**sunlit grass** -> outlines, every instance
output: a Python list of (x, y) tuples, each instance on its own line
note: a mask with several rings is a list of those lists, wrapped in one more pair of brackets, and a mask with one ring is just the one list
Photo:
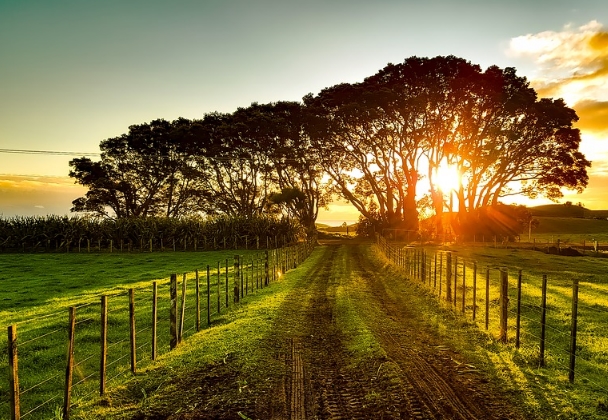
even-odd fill
[[(227, 263), (229, 271), (229, 303), (232, 304), (234, 250), (211, 252), (184, 252), (116, 254), (0, 254), (4, 277), (0, 282), (2, 289), (0, 312), (0, 323), (5, 326), (17, 324), (22, 415), (31, 412), (31, 416), (48, 416), (62, 406), (67, 348), (68, 307), (76, 307), (76, 336), (73, 399), (78, 400), (95, 396), (99, 388), (100, 330), (101, 294), (108, 295), (108, 388), (131, 376), (129, 358), (129, 308), (128, 289), (135, 288), (135, 304), (137, 364), (141, 368), (151, 360), (151, 328), (152, 282), (158, 283), (158, 355), (169, 351), (169, 278), (172, 273), (178, 273), (178, 297), (181, 301), (181, 287), (185, 272), (187, 281), (186, 312), (184, 323), (184, 337), (195, 333), (195, 285), (194, 270), (199, 270), (201, 301), (201, 328), (207, 327), (207, 289), (206, 266), (210, 265), (210, 314), (214, 317), (218, 310), (217, 305), (218, 288), (217, 263), (221, 266), (219, 290), (221, 307), (225, 308), (225, 272)], [(4, 378), (8, 378), (7, 338), (4, 333), (0, 339), (0, 369)], [(245, 278), (251, 290), (256, 272), (250, 269), (251, 259), (256, 251), (238, 251), (244, 256)], [(8, 414), (8, 380), (0, 381), (0, 416)]]
[[(256, 291), (243, 305), (234, 305), (215, 318), (211, 327), (193, 335), (184, 343), (171, 352), (161, 355), (154, 364), (147, 365), (138, 375), (119, 385), (105, 399), (79, 400), (73, 418), (84, 420), (101, 418), (124, 419), (132, 418), (135, 413), (145, 413), (150, 409), (157, 415), (164, 412), (167, 416), (181, 410), (195, 409), (201, 403), (211, 407), (231, 401), (247, 398), (249, 389), (260, 388), (268, 393), (286, 374), (285, 362), (275, 358), (274, 349), (269, 349), (264, 343), (264, 339), (273, 335), (278, 316), (288, 319), (281, 311), (286, 298), (298, 284), (303, 282), (306, 271), (318, 263), (322, 252), (316, 251), (301, 265), (302, 269), (288, 272), (269, 287)], [(183, 381), (203, 376), (210, 365), (217, 368), (226, 376), (222, 396), (215, 395), (209, 400), (201, 401), (197, 388), (184, 386)], [(162, 386), (162, 392), (156, 393)]]
[[(489, 367), (497, 377), (519, 389), (529, 406), (542, 412), (548, 407), (559, 413), (561, 418), (606, 418), (605, 395), (608, 391), (608, 330), (605, 323), (608, 318), (608, 261), (602, 258), (584, 257), (565, 257), (528, 250), (483, 247), (478, 246), (455, 246), (448, 248), (459, 261), (458, 280), (456, 284), (456, 301), (446, 301), (444, 282), (440, 306), (450, 310), (468, 324), (469, 338), (475, 337), (476, 346), (471, 348), (469, 342), (460, 342), (463, 348), (473, 352), (476, 358), (482, 355), (487, 358)], [(572, 320), (572, 291), (573, 279), (579, 279), (577, 358), (574, 384), (569, 383), (570, 331)], [(507, 344), (499, 344), (499, 290), (500, 282), (499, 267), (508, 269), (509, 291)], [(543, 275), (547, 275), (547, 302), (545, 367), (539, 366), (540, 348), (541, 287)], [(516, 326), (517, 282), (519, 270), (522, 270), (521, 327), (521, 347), (517, 350), (515, 344)], [(485, 271), (490, 267), (490, 306), (488, 329), (485, 329)], [(462, 311), (462, 263), (466, 264), (466, 300), (464, 315)], [(473, 302), (473, 262), (477, 262), (477, 300)], [(439, 290), (428, 280), (427, 285), (436, 296)], [(473, 305), (477, 308), (475, 322), (472, 318)], [(428, 248), (427, 252), (432, 256), (436, 248)], [(445, 283), (445, 270), (442, 277)]]

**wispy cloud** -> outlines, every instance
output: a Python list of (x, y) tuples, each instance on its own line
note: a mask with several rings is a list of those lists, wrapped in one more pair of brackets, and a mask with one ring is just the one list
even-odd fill
[(532, 82), (541, 96), (562, 97), (572, 106), (581, 101), (602, 101), (608, 99), (608, 33), (599, 21), (592, 21), (587, 24), (577, 28), (569, 26), (564, 27), (562, 31), (546, 31), (535, 34), (529, 34), (513, 38), (510, 42), (508, 53), (513, 56), (526, 57), (532, 60), (538, 66)]
[(600, 22), (592, 21), (580, 27), (565, 26), (561, 31), (546, 31), (534, 34), (528, 34), (511, 39), (508, 52), (510, 56), (524, 58), (531, 61), (535, 67), (535, 72), (529, 76), (532, 84), (541, 97), (563, 98), (567, 104), (576, 110), (579, 120), (576, 125), (581, 130), (582, 136), (581, 150), (592, 162), (589, 183), (582, 196), (566, 191), (564, 199), (575, 201), (582, 200), (591, 208), (606, 208), (606, 187), (608, 180), (608, 33)]

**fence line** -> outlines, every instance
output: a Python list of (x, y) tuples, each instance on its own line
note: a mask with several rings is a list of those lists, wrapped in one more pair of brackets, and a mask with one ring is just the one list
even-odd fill
[[(128, 294), (102, 295), (97, 304), (89, 302), (85, 305), (69, 307), (67, 357), (67, 365), (61, 355), (51, 356), (51, 360), (40, 365), (58, 370), (57, 365), (65, 365), (64, 375), (53, 374), (25, 387), (20, 382), (20, 363), (31, 361), (39, 365), (42, 349), (52, 349), (53, 345), (41, 344), (40, 339), (66, 331), (65, 327), (53, 325), (52, 331), (21, 342), (18, 337), (16, 324), (8, 326), (9, 393), (4, 404), (10, 412), (10, 418), (14, 420), (24, 419), (34, 414), (39, 415), (42, 409), (47, 408), (46, 415), (50, 416), (48, 405), (53, 401), (61, 399), (57, 392), (63, 391), (62, 415), (64, 419), (69, 419), (73, 397), (94, 394), (91, 388), (98, 381), (98, 395), (103, 396), (107, 391), (108, 384), (128, 371), (135, 374), (140, 361), (145, 363), (148, 359), (140, 353), (146, 348), (150, 348), (149, 361), (154, 361), (160, 352), (170, 351), (181, 343), (187, 331), (199, 332), (202, 326), (200, 322), (201, 306), (204, 302), (208, 326), (212, 325), (212, 316), (221, 314), (222, 307), (229, 308), (229, 265), (226, 259), (224, 267), (218, 261), (216, 273), (212, 273), (211, 267), (207, 266), (202, 280), (197, 269), (193, 281), (187, 274), (183, 274), (180, 295), (178, 289), (177, 274), (172, 274), (168, 285), (152, 282), (152, 293), (146, 289), (129, 289)], [(297, 266), (310, 255), (315, 245), (312, 241), (267, 251), (259, 256), (246, 260), (240, 255), (234, 256), (233, 291), (234, 303), (276, 281), (281, 274)], [(159, 317), (159, 309), (167, 310), (170, 319)], [(57, 381), (64, 376), (64, 385), (57, 390)], [(212, 302), (212, 296), (217, 292), (217, 309)], [(117, 307), (111, 306), (126, 297), (127, 301)], [(135, 297), (143, 292), (147, 298)], [(35, 348), (27, 352), (26, 344)], [(193, 321), (193, 325), (186, 328), (186, 323)], [(21, 412), (25, 404), (29, 411)], [(201, 294), (205, 294), (206, 298), (201, 299)], [(128, 366), (123, 362), (128, 358)]]
[[(419, 281), (434, 293), (436, 297), (455, 313), (464, 316), (470, 315), (473, 322), (487, 332), (498, 330), (497, 338), (499, 342), (506, 344), (514, 340), (515, 348), (519, 350), (522, 344), (538, 351), (537, 365), (544, 368), (549, 362), (567, 371), (569, 383), (574, 383), (577, 360), (591, 362), (579, 356), (583, 351), (577, 344), (577, 332), (581, 309), (585, 307), (579, 302), (579, 279), (573, 279), (571, 295), (561, 293), (561, 298), (571, 301), (571, 311), (568, 319), (564, 319), (563, 313), (555, 310), (555, 294), (548, 295), (548, 279), (546, 274), (542, 276), (541, 291), (538, 301), (529, 293), (522, 295), (523, 283), (523, 271), (518, 269), (516, 282), (510, 281), (509, 272), (506, 267), (485, 267), (485, 283), (483, 270), (479, 270), (476, 262), (470, 262), (456, 256), (449, 251), (440, 251), (428, 252), (423, 247), (402, 246), (391, 244), (379, 234), (376, 241), (379, 248), (394, 265), (405, 272), (410, 279)], [(478, 306), (484, 306), (482, 325), (478, 324), (477, 310)], [(549, 314), (554, 319), (562, 317), (560, 325), (549, 325), (548, 318)], [(486, 291), (479, 296), (477, 289), (480, 283)], [(599, 311), (598, 308), (590, 306), (589, 310)], [(607, 369), (603, 366), (601, 370), (605, 376)], [(594, 382), (586, 376), (585, 381)], [(510, 304), (510, 298), (516, 301)]]
[(228, 237), (224, 235), (220, 241), (216, 236), (204, 236), (168, 241), (164, 241), (162, 237), (139, 238), (137, 241), (130, 238), (117, 240), (111, 239), (92, 239), (84, 237), (77, 239), (62, 240), (48, 239), (44, 241), (36, 240), (14, 240), (9, 245), (9, 238), (5, 238), (0, 244), (0, 252), (17, 252), (21, 253), (45, 251), (50, 252), (82, 253), (101, 252), (117, 253), (132, 252), (175, 252), (237, 249), (254, 250), (267, 249), (269, 250), (290, 247), (293, 238), (283, 235), (268, 236), (240, 235), (236, 234)]

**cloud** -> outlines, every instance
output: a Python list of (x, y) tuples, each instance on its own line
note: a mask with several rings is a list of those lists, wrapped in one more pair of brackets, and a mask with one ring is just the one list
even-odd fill
[(598, 101), (584, 100), (575, 104), (574, 108), (579, 116), (579, 120), (576, 125), (581, 131), (590, 132), (600, 136), (608, 137), (608, 101)]
[(571, 106), (580, 101), (585, 100), (603, 101), (608, 97), (608, 32), (603, 29), (603, 25), (597, 21), (592, 21), (578, 28), (567, 26), (561, 31), (546, 31), (535, 34), (528, 34), (511, 39), (508, 54), (512, 56), (529, 58), (536, 64), (537, 68), (532, 78), (532, 83), (541, 96), (562, 97)]
[(575, 126), (581, 130), (582, 140), (580, 150), (593, 162), (589, 172), (589, 184), (581, 195), (566, 191), (564, 199), (576, 202), (581, 201), (590, 208), (606, 208), (608, 177), (608, 33), (599, 21), (593, 21), (577, 28), (567, 25), (560, 31), (547, 31), (519, 36), (510, 40), (508, 55), (530, 60), (535, 67), (535, 73), (528, 75), (532, 85), (541, 97), (563, 98), (567, 104), (576, 110), (579, 120)]
[(71, 202), (86, 193), (86, 188), (79, 185), (75, 185), (73, 179), (67, 177), (33, 176), (0, 175), (0, 216), (4, 217), (23, 216), (41, 216), (51, 214), (65, 215), (70, 213)]

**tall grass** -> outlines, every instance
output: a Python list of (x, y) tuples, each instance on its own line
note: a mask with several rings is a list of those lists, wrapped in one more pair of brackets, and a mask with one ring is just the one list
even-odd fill
[(76, 252), (86, 250), (136, 250), (142, 251), (170, 249), (188, 250), (197, 249), (232, 249), (270, 246), (275, 247), (291, 243), (303, 233), (296, 220), (284, 218), (280, 219), (270, 216), (259, 216), (250, 218), (221, 216), (204, 218), (200, 217), (179, 218), (151, 217), (112, 219), (96, 219), (84, 217), (52, 216), (24, 217), (0, 218), (0, 252), (34, 252), (47, 251)]

